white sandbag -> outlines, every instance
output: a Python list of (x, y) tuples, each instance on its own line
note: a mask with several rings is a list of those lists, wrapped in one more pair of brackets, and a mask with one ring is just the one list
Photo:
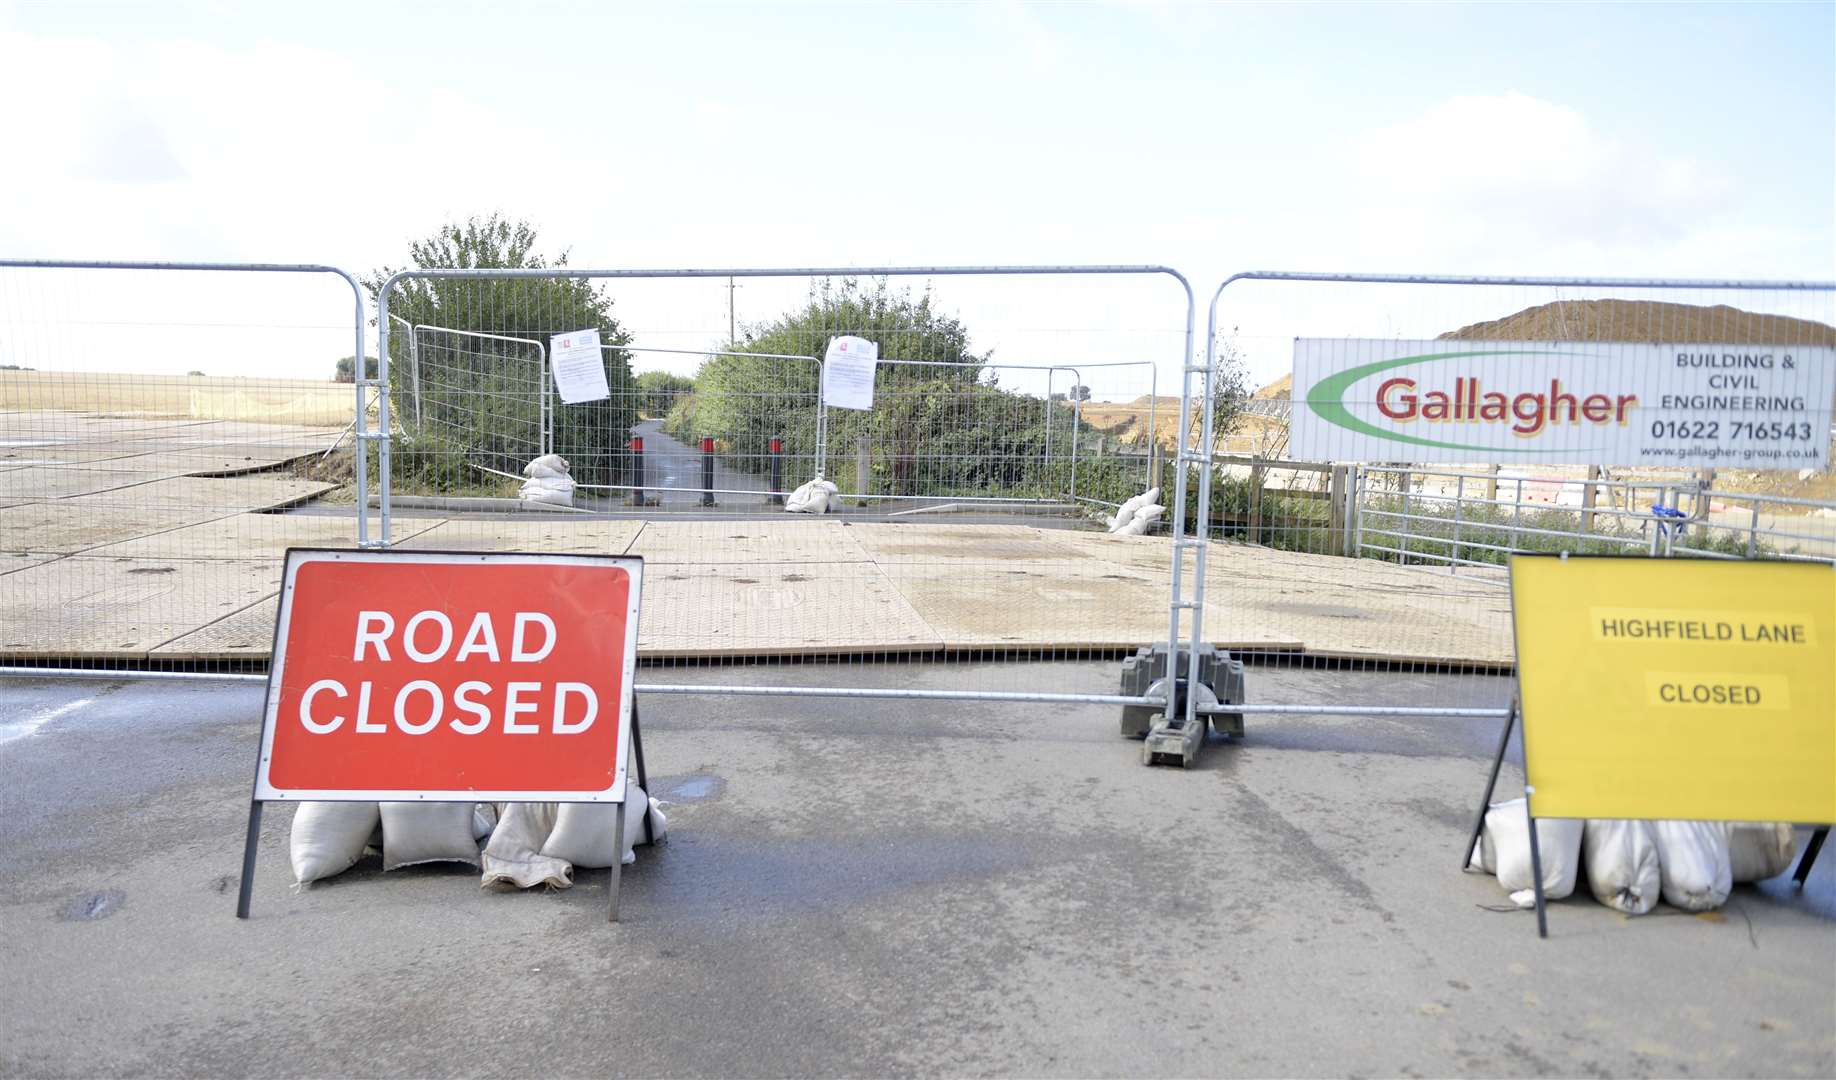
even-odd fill
[(383, 830), (385, 871), (423, 863), (454, 861), (479, 866), (479, 850), (473, 831), (474, 803), (384, 802), (379, 805)]
[(1133, 521), (1137, 511), (1144, 507), (1155, 503), (1160, 493), (1159, 487), (1152, 487), (1142, 494), (1130, 498), (1120, 506), (1109, 524), (1109, 532), (1116, 533)]
[(1731, 889), (1732, 877), (1727, 828), (1720, 822), (1690, 821), (1659, 821), (1653, 823), (1659, 853), (1663, 899), (1674, 906), (1693, 911), (1713, 910), (1725, 903)]
[(314, 802), (299, 803), (294, 816), (290, 834), (290, 860), (296, 881), (302, 884), (336, 875), (356, 864), (364, 855), (373, 831), (379, 824), (378, 804), (373, 802)]
[(1791, 869), (1796, 852), (1795, 832), (1789, 823), (1753, 823), (1737, 822), (1726, 824), (1729, 837), (1729, 854), (1731, 881), (1735, 884), (1768, 880)]
[(786, 498), (785, 511), (791, 513), (827, 514), (833, 496), (838, 492), (838, 487), (832, 482), (825, 480), (813, 480), (798, 487)]
[(1132, 520), (1114, 534), (1136, 536), (1145, 534), (1165, 511), (1165, 507), (1157, 505), (1149, 505), (1136, 511)]
[(475, 840), (482, 841), (491, 835), (495, 827), (498, 814), (496, 805), (492, 803), (476, 803), (473, 808), (472, 827)]
[(626, 865), (635, 861), (634, 847), (643, 837), (643, 812), (649, 801), (642, 788), (632, 782), (627, 787), (627, 806), (623, 841), (615, 850), (614, 837), (618, 806), (613, 803), (562, 803), (554, 827), (541, 849), (542, 855), (563, 859), (577, 867), (600, 868), (610, 867), (615, 857)]
[(574, 480), (564, 477), (539, 477), (525, 480), (519, 489), (519, 498), (524, 501), (572, 507), (575, 486)]
[[(1486, 814), (1484, 832), (1492, 850), (1496, 877), (1516, 905), (1526, 908), (1534, 906), (1534, 883), (1529, 837), (1523, 798), (1491, 805)], [(1578, 876), (1584, 821), (1563, 819), (1538, 819), (1537, 824), (1538, 855), (1541, 865), (1545, 899), (1561, 899), (1573, 894)]]
[(524, 467), (524, 475), (529, 478), (564, 478), (569, 476), (570, 467), (568, 462), (557, 454), (548, 454), (535, 458)]
[(1627, 914), (1640, 915), (1653, 910), (1661, 896), (1660, 860), (1654, 831), (1649, 821), (1590, 819), (1585, 824), (1583, 846), (1585, 870), (1590, 890), (1599, 902)]
[(651, 817), (653, 843), (658, 844), (663, 844), (667, 842), (667, 831), (668, 825), (667, 818), (661, 807), (659, 800), (653, 797), (648, 800)]
[(545, 885), (556, 889), (569, 887), (572, 882), (572, 867), (564, 860), (541, 855), (541, 848), (554, 828), (558, 811), (557, 803), (510, 803), (502, 806), (494, 829), (482, 855), (482, 887), (501, 890)]

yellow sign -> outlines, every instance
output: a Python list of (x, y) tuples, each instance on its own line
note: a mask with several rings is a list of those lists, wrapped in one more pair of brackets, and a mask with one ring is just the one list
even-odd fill
[(1836, 568), (1826, 564), (1597, 557), (1521, 556), (1512, 559), (1511, 578), (1527, 773), (1537, 817), (1836, 822)]

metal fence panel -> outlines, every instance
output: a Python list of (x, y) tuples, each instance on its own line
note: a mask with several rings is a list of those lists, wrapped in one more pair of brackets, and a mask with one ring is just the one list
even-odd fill
[(333, 267), (301, 265), (71, 263), (0, 261), (0, 667), (124, 665), (219, 673), (266, 662), (283, 548), (298, 542), (350, 547), (359, 542), (358, 504), (367, 496), (358, 418), (366, 392), (362, 359), (349, 360), (347, 382), (335, 381), (341, 359), (365, 356), (365, 297), (350, 275)]
[(1574, 465), (1438, 465), (1297, 461), (1287, 454), (1287, 422), (1295, 403), (1290, 362), (1295, 338), (1703, 342), (1836, 345), (1836, 284), (1802, 283), (1248, 273), (1227, 280), (1212, 298), (1208, 351), (1215, 365), (1246, 368), (1252, 393), (1209, 447), (1215, 484), (1204, 509), (1213, 562), (1204, 612), (1206, 639), (1229, 639), (1247, 624), (1288, 633), (1312, 655), (1431, 672), (1491, 671), (1514, 662), (1504, 566), (1513, 551), (1609, 552), (1653, 556), (1836, 559), (1836, 479), (1829, 470), (1768, 472), (1746, 469), (1592, 468)]
[[(377, 480), (379, 534), (405, 547), (477, 550), (590, 550), (640, 554), (658, 566), (648, 577), (642, 657), (650, 664), (852, 663), (899, 656), (1014, 661), (1008, 693), (1052, 695), (1031, 661), (1116, 656), (1162, 637), (1169, 585), (1164, 537), (1107, 537), (1104, 526), (1119, 504), (1161, 481), (1154, 429), (1167, 427), (1179, 404), (1162, 396), (1162, 371), (1187, 365), (1192, 306), (1183, 279), (1159, 267), (940, 268), (659, 271), (411, 271), (395, 276), (379, 299), (379, 321), (413, 330), (391, 334), (381, 364), (392, 433)], [(520, 497), (535, 446), (502, 435), (529, 428), (552, 388), (493, 377), (498, 396), (456, 394), (472, 411), (462, 423), (433, 424), (434, 382), (460, 383), (435, 358), (435, 327), (504, 363), (517, 347), (591, 327), (601, 333), (608, 398), (548, 407), (549, 446), (567, 462), (572, 491), (546, 503)], [(873, 409), (822, 406), (821, 359), (834, 336), (863, 335), (880, 347)], [(821, 478), (835, 487), (827, 515), (789, 514), (786, 500), (800, 485)]]

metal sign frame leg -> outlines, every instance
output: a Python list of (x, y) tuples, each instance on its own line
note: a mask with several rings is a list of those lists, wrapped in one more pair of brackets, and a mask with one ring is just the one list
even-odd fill
[(1506, 754), (1518, 713), (1518, 699), (1514, 696), (1501, 734), (1497, 750), (1493, 759), (1489, 775), (1463, 855), (1462, 870), (1470, 868), (1472, 855), (1480, 843), (1485, 821), (1502, 763)]
[(1538, 935), (1542, 940), (1547, 938), (1546, 902), (1535, 817), (1531, 806), (1534, 790), (1531, 786), (1525, 785), (1525, 807), (1529, 836), (1533, 882), (1534, 905), (1537, 919)]
[(256, 858), (263, 808), (262, 801), (251, 799), (237, 904), (236, 917), (245, 920), (249, 918)]
[(1814, 830), (1801, 857), (1793, 876), (1794, 883), (1799, 889), (1803, 888), (1813, 865), (1819, 854), (1830, 831), (1830, 826), (1823, 826)]
[[(640, 789), (644, 792), (643, 823), (645, 846), (654, 846), (656, 842), (650, 809), (649, 790), (642, 740), (637, 697), (634, 690), (632, 700), (631, 723), (632, 747)], [(621, 847), (620, 858), (614, 861), (609, 873), (609, 922), (616, 923), (620, 921), (620, 893), (622, 873), (622, 849), (628, 798), (620, 802), (616, 813), (615, 832)]]

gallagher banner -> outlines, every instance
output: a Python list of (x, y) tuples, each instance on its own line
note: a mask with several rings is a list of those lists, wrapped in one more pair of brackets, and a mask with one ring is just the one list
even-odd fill
[(1290, 444), (1295, 458), (1332, 461), (1502, 463), (1566, 463), (1621, 466), (1798, 469), (1827, 467), (1836, 382), (1836, 351), (1826, 346), (1514, 342), (1437, 340), (1295, 339)]

